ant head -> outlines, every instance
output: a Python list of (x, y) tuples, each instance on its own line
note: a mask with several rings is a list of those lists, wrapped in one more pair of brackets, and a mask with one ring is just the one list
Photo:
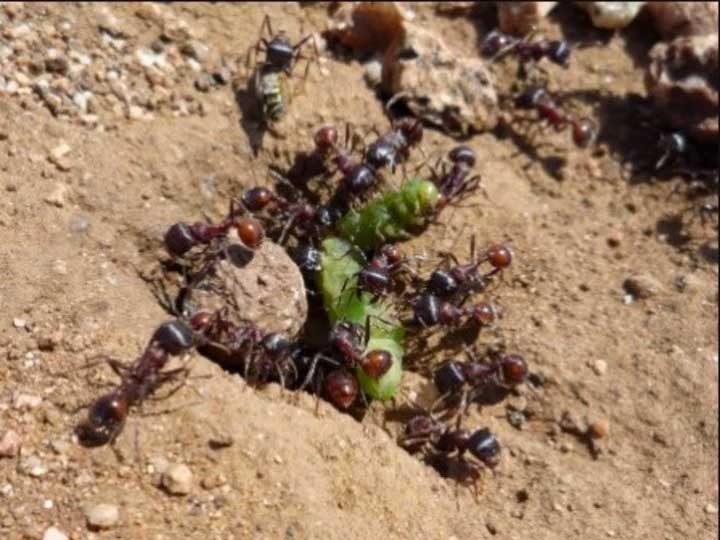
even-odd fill
[(403, 256), (401, 250), (397, 245), (393, 244), (387, 244), (382, 246), (380, 250), (380, 254), (384, 257), (388, 264), (391, 265), (399, 264), (403, 260)]
[(266, 63), (278, 69), (285, 69), (291, 65), (294, 55), (294, 48), (287, 37), (284, 32), (281, 31), (268, 42), (266, 46)]
[(448, 155), (449, 159), (454, 163), (462, 163), (466, 165), (470, 168), (474, 167), (476, 161), (476, 157), (475, 153), (471, 148), (467, 146), (462, 145), (454, 148)]
[(423, 135), (423, 126), (421, 120), (412, 118), (402, 118), (396, 122), (394, 128), (399, 130), (403, 135), (411, 146), (418, 144), (422, 141)]
[(388, 372), (392, 366), (393, 360), (391, 353), (384, 350), (373, 350), (369, 352), (362, 358), (360, 363), (363, 370), (368, 376), (374, 379), (378, 379)]
[(502, 376), (504, 383), (513, 386), (520, 384), (526, 380), (529, 372), (527, 363), (522, 356), (515, 354), (505, 355), (500, 359)]
[(264, 239), (265, 234), (261, 223), (256, 219), (248, 217), (238, 219), (235, 225), (239, 237), (244, 245), (251, 249), (255, 249), (259, 247)]
[(495, 269), (504, 269), (511, 265), (513, 256), (512, 251), (506, 246), (501, 244), (497, 244), (489, 247), (486, 253), (487, 259)]
[(332, 403), (342, 410), (348, 409), (356, 399), (359, 392), (359, 385), (355, 376), (349, 372), (343, 369), (335, 369), (328, 374), (324, 381), (324, 387), (325, 391)]
[(320, 128), (316, 133), (314, 137), (314, 141), (316, 148), (320, 153), (325, 154), (330, 153), (336, 146), (338, 139), (338, 133), (336, 128), (331, 125), (327, 125)]
[(582, 118), (573, 122), (572, 123), (572, 137), (575, 144), (581, 148), (585, 148), (594, 142), (597, 137), (597, 129), (594, 123), (589, 118)]
[(242, 196), (242, 202), (245, 207), (252, 212), (256, 212), (265, 208), (274, 198), (273, 193), (267, 188), (257, 186), (259, 187), (254, 187), (244, 192)]
[(90, 409), (87, 420), (76, 428), (76, 432), (82, 444), (86, 446), (100, 446), (113, 441), (121, 431), (128, 413), (129, 405), (126, 398), (117, 392), (113, 392), (97, 399)]

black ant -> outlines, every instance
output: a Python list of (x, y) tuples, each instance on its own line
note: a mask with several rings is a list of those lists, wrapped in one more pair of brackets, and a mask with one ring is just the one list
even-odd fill
[(438, 186), (441, 196), (441, 200), (438, 206), (440, 208), (445, 204), (454, 199), (461, 199), (478, 188), (480, 185), (481, 179), (480, 175), (469, 176), (476, 162), (476, 156), (474, 151), (470, 148), (466, 146), (458, 146), (451, 150), (447, 156), (451, 164), (450, 170), (445, 170), (444, 165), (438, 173), (439, 163), (433, 167), (429, 167), (432, 177), (433, 182)]
[(394, 171), (397, 165), (406, 161), (409, 157), (409, 150), (421, 142), (423, 135), (423, 127), (420, 119), (402, 118), (393, 122), (391, 130), (381, 136), (366, 149), (364, 162), (376, 171), (385, 167), (390, 167)]
[[(468, 479), (472, 482), (477, 496), (477, 482), (483, 468), (495, 468), (499, 463), (501, 448), (496, 436), (485, 427), (471, 432), (461, 428), (461, 417), (458, 416), (456, 427), (452, 428), (438, 421), (431, 415), (418, 415), (410, 419), (406, 425), (404, 433), (400, 436), (398, 444), (412, 455), (422, 451), (424, 460), (445, 476), (451, 476), (460, 481)], [(469, 453), (474, 459), (469, 459), (465, 456)]]
[[(500, 244), (491, 245), (482, 256), (476, 260), (475, 253), (475, 237), (474, 234), (471, 238), (470, 255), (470, 262), (466, 264), (460, 264), (456, 257), (451, 253), (443, 254), (456, 265), (446, 270), (439, 268), (432, 272), (426, 283), (426, 291), (438, 297), (454, 297), (460, 294), (484, 290), (487, 285), (489, 278), (510, 266), (513, 257), (512, 252), (507, 246)], [(479, 266), (485, 262), (489, 262), (493, 269), (486, 273), (479, 272)]]
[[(254, 49), (255, 57), (261, 52), (265, 52), (265, 59), (261, 66), (263, 70), (283, 71), (286, 75), (290, 76), (295, 65), (300, 59), (307, 59), (309, 68), (309, 59), (301, 55), (301, 48), (312, 38), (312, 34), (308, 34), (297, 43), (293, 45), (286, 36), (284, 31), (274, 34), (272, 29), (269, 15), (266, 14), (261, 25), (260, 33), (260, 37), (256, 44), (248, 50), (247, 63), (249, 63), (250, 54)], [(267, 30), (269, 40), (262, 36), (263, 30)], [(317, 45), (313, 39), (313, 43), (317, 56)]]
[(89, 409), (87, 420), (77, 427), (77, 433), (82, 443), (87, 446), (99, 446), (114, 442), (121, 432), (130, 409), (139, 405), (160, 386), (172, 380), (187, 368), (180, 368), (162, 372), (170, 356), (176, 356), (190, 350), (196, 343), (196, 337), (190, 327), (180, 320), (173, 320), (162, 324), (155, 331), (141, 356), (132, 364), (127, 366), (113, 359), (108, 360), (111, 367), (121, 378), (121, 382), (115, 390), (97, 399)]

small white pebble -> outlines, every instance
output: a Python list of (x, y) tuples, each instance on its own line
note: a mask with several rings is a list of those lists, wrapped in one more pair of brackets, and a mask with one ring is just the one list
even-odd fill
[(51, 528), (46, 529), (43, 535), (42, 540), (68, 540), (68, 536), (62, 531), (54, 527), (49, 527)]
[(607, 371), (608, 366), (606, 361), (601, 359), (598, 359), (600, 360), (596, 360), (592, 365), (592, 368), (596, 375), (600, 376), (604, 375)]
[(172, 464), (165, 472), (162, 476), (162, 485), (168, 493), (175, 495), (187, 495), (192, 490), (192, 481), (193, 479), (191, 470), (185, 464)]
[(37, 408), (42, 402), (42, 397), (33, 395), (23, 394), (19, 393), (14, 396), (13, 403), (13, 407), (17, 410), (31, 410)]
[(710, 514), (717, 514), (718, 512), (718, 507), (711, 503), (709, 503), (705, 505), (704, 509), (705, 513)]
[(84, 511), (88, 526), (92, 529), (108, 529), (116, 525), (120, 517), (119, 508), (117, 505), (102, 503), (96, 505), (92, 505), (85, 508)]
[(21, 328), (25, 328), (26, 324), (27, 324), (26, 320), (21, 318), (15, 318), (14, 317), (13, 322), (14, 327), (19, 329)]
[(52, 509), (54, 506), (53, 500), (47, 499), (44, 502), (43, 500), (43, 505), (42, 505), (44, 509)]

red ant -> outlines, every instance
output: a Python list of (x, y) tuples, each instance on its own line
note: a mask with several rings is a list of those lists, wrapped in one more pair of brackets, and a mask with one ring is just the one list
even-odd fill
[(519, 39), (495, 30), (487, 35), (483, 41), (481, 51), (483, 56), (496, 59), (511, 53), (515, 53), (523, 64), (528, 61), (538, 61), (545, 57), (555, 64), (562, 66), (567, 66), (571, 51), (569, 44), (563, 40), (549, 40), (542, 38), (530, 42), (531, 33), (524, 39)]
[[(500, 244), (491, 245), (482, 256), (476, 260), (475, 253), (475, 237), (474, 234), (471, 238), (470, 253), (470, 263), (461, 265), (453, 253), (442, 254), (447, 258), (453, 261), (455, 265), (446, 270), (439, 268), (432, 272), (425, 285), (425, 289), (431, 294), (441, 297), (454, 297), (462, 293), (485, 290), (489, 278), (510, 266), (513, 257), (512, 252), (507, 246)], [(479, 272), (479, 266), (485, 262), (489, 262), (493, 269), (484, 274)]]
[(441, 200), (438, 206), (438, 210), (450, 201), (456, 199), (460, 200), (479, 187), (481, 179), (480, 175), (469, 176), (476, 162), (476, 156), (474, 151), (470, 148), (466, 146), (457, 146), (448, 153), (448, 158), (452, 165), (447, 171), (440, 167), (439, 162), (433, 167), (429, 167), (433, 182), (438, 186), (441, 196)]
[[(469, 479), (472, 483), (477, 497), (477, 482), (483, 468), (495, 468), (499, 462), (501, 448), (496, 436), (485, 427), (471, 432), (461, 428), (461, 417), (458, 416), (456, 427), (452, 428), (438, 421), (431, 415), (419, 415), (409, 419), (404, 432), (399, 439), (398, 444), (412, 455), (422, 451), (424, 461), (446, 476), (452, 476), (459, 481)], [(467, 459), (468, 453), (475, 459)]]
[(264, 239), (264, 229), (258, 220), (250, 217), (235, 218), (235, 210), (231, 209), (230, 215), (218, 224), (213, 224), (198, 222), (191, 225), (181, 222), (176, 223), (169, 228), (165, 234), (164, 241), (166, 249), (171, 256), (179, 258), (184, 256), (196, 246), (211, 244), (216, 239), (225, 237), (231, 228), (235, 228), (242, 243), (251, 250), (258, 248)]
[(468, 317), (466, 322), (471, 322), (480, 327), (486, 326), (494, 322), (498, 315), (497, 311), (493, 305), (485, 302), (481, 302), (466, 308), (459, 307), (451, 302), (443, 300), (432, 294), (423, 294), (412, 301), (413, 318), (405, 323), (411, 327), (420, 327), (424, 329), (436, 326), (453, 327), (461, 326), (464, 317)]
[(498, 356), (495, 360), (489, 363), (483, 363), (477, 362), (475, 353), (467, 351), (468, 361), (462, 362), (451, 360), (438, 367), (433, 374), (433, 380), (438, 390), (442, 395), (437, 402), (444, 402), (449, 399), (459, 402), (458, 409), (462, 413), (466, 406), (480, 396), (490, 388), (500, 388), (507, 389), (512, 388), (524, 382), (529, 374), (527, 363), (522, 356), (515, 354), (506, 354)]
[(161, 324), (155, 331), (141, 356), (132, 364), (127, 366), (114, 359), (107, 360), (111, 367), (121, 378), (121, 382), (115, 390), (98, 398), (89, 409), (87, 420), (78, 426), (76, 431), (82, 443), (87, 446), (99, 446), (114, 442), (121, 432), (130, 409), (139, 405), (160, 386), (173, 379), (187, 368), (180, 368), (162, 372), (170, 356), (176, 356), (190, 350), (196, 343), (197, 337), (187, 325), (178, 319)]
[(339, 352), (347, 368), (351, 368), (359, 365), (368, 376), (374, 379), (379, 379), (391, 368), (393, 359), (391, 354), (384, 350), (375, 349), (364, 353), (370, 336), (370, 319), (368, 315), (364, 330), (360, 325), (344, 321), (336, 324), (330, 333), (329, 341), (331, 346)]
[(545, 120), (557, 131), (561, 131), (566, 128), (568, 124), (571, 126), (573, 142), (579, 147), (584, 148), (593, 143), (597, 136), (597, 128), (590, 119), (584, 118), (576, 119), (566, 114), (543, 87), (529, 87), (517, 98), (516, 103), (519, 108), (526, 109), (535, 109), (540, 117)]

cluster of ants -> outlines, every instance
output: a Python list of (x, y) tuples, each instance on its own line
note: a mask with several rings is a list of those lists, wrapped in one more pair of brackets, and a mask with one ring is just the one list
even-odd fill
[(547, 123), (559, 132), (570, 126), (573, 141), (577, 147), (584, 148), (589, 146), (597, 139), (597, 128), (590, 118), (577, 118), (566, 112), (542, 84), (533, 84), (534, 74), (542, 70), (537, 64), (545, 57), (551, 62), (562, 67), (567, 67), (571, 54), (570, 45), (564, 40), (549, 40), (545, 38), (533, 39), (534, 31), (522, 39), (494, 30), (483, 39), (481, 50), (482, 55), (494, 62), (509, 56), (515, 56), (518, 60), (517, 81), (531, 81), (515, 98), (514, 105), (517, 109), (535, 111), (539, 119)]
[[(252, 186), (231, 201), (228, 214), (218, 222), (175, 223), (167, 229), (163, 243), (169, 259), (163, 262), (164, 269), (176, 271), (183, 279), (178, 293), (170, 296), (162, 285), (156, 289), (164, 306), (176, 318), (157, 327), (143, 353), (129, 366), (110, 360), (111, 367), (122, 378), (118, 386), (92, 403), (86, 420), (78, 428), (79, 440), (90, 447), (115, 442), (131, 409), (139, 406), (162, 386), (187, 374), (187, 367), (166, 369), (169, 359), (195, 350), (244, 375), (249, 384), (262, 385), (273, 381), (290, 390), (307, 390), (325, 398), (340, 410), (362, 414), (370, 403), (356, 376), (357, 365), (371, 378), (379, 379), (391, 368), (392, 356), (387, 350), (366, 350), (370, 332), (370, 316), (364, 326), (343, 320), (326, 330), (321, 341), (264, 331), (251, 321), (242, 321), (240, 308), (225, 290), (226, 305), (214, 311), (199, 310), (193, 302), (193, 291), (207, 289), (221, 261), (240, 256), (251, 257), (267, 238), (285, 247), (302, 272), (311, 304), (319, 299), (314, 277), (322, 267), (322, 254), (318, 246), (346, 213), (356, 208), (391, 183), (385, 174), (406, 166), (411, 150), (423, 140), (423, 125), (418, 119), (395, 119), (390, 129), (362, 148), (348, 125), (342, 144), (337, 128), (328, 124), (316, 130), (311, 151), (298, 153), (289, 168), (270, 167), (275, 187)], [(390, 242), (364, 255), (366, 263), (356, 276), (357, 294), (368, 292), (375, 300), (392, 296), (406, 315), (402, 321), (406, 330), (419, 334), (471, 326), (479, 328), (492, 324), (498, 315), (495, 306), (485, 301), (467, 305), (470, 296), (485, 291), (493, 280), (512, 264), (513, 254), (507, 245), (493, 244), (476, 254), (473, 236), (469, 261), (461, 262), (452, 254), (443, 254), (438, 265), (424, 278), (411, 264), (416, 258), (404, 256), (398, 246)], [(482, 468), (495, 466), (501, 446), (488, 429), (464, 430), (461, 421), (469, 405), (493, 389), (509, 390), (526, 379), (529, 367), (521, 356), (507, 353), (485, 360), (472, 353), (467, 361), (450, 360), (434, 370), (434, 383), (442, 397), (428, 410), (423, 409), (408, 422), (398, 443), (409, 452), (419, 455), (443, 472), (452, 469), (454, 477), (476, 481)], [(471, 174), (477, 158), (468, 146), (457, 146), (429, 170), (440, 197), (431, 214), (423, 216), (426, 225), (436, 220), (442, 208), (457, 203), (480, 188), (480, 176)], [(264, 49), (266, 57), (258, 70), (259, 84), (280, 72), (288, 74), (301, 56), (299, 51), (307, 37), (294, 46), (280, 33), (270, 40), (261, 39), (255, 51)]]

